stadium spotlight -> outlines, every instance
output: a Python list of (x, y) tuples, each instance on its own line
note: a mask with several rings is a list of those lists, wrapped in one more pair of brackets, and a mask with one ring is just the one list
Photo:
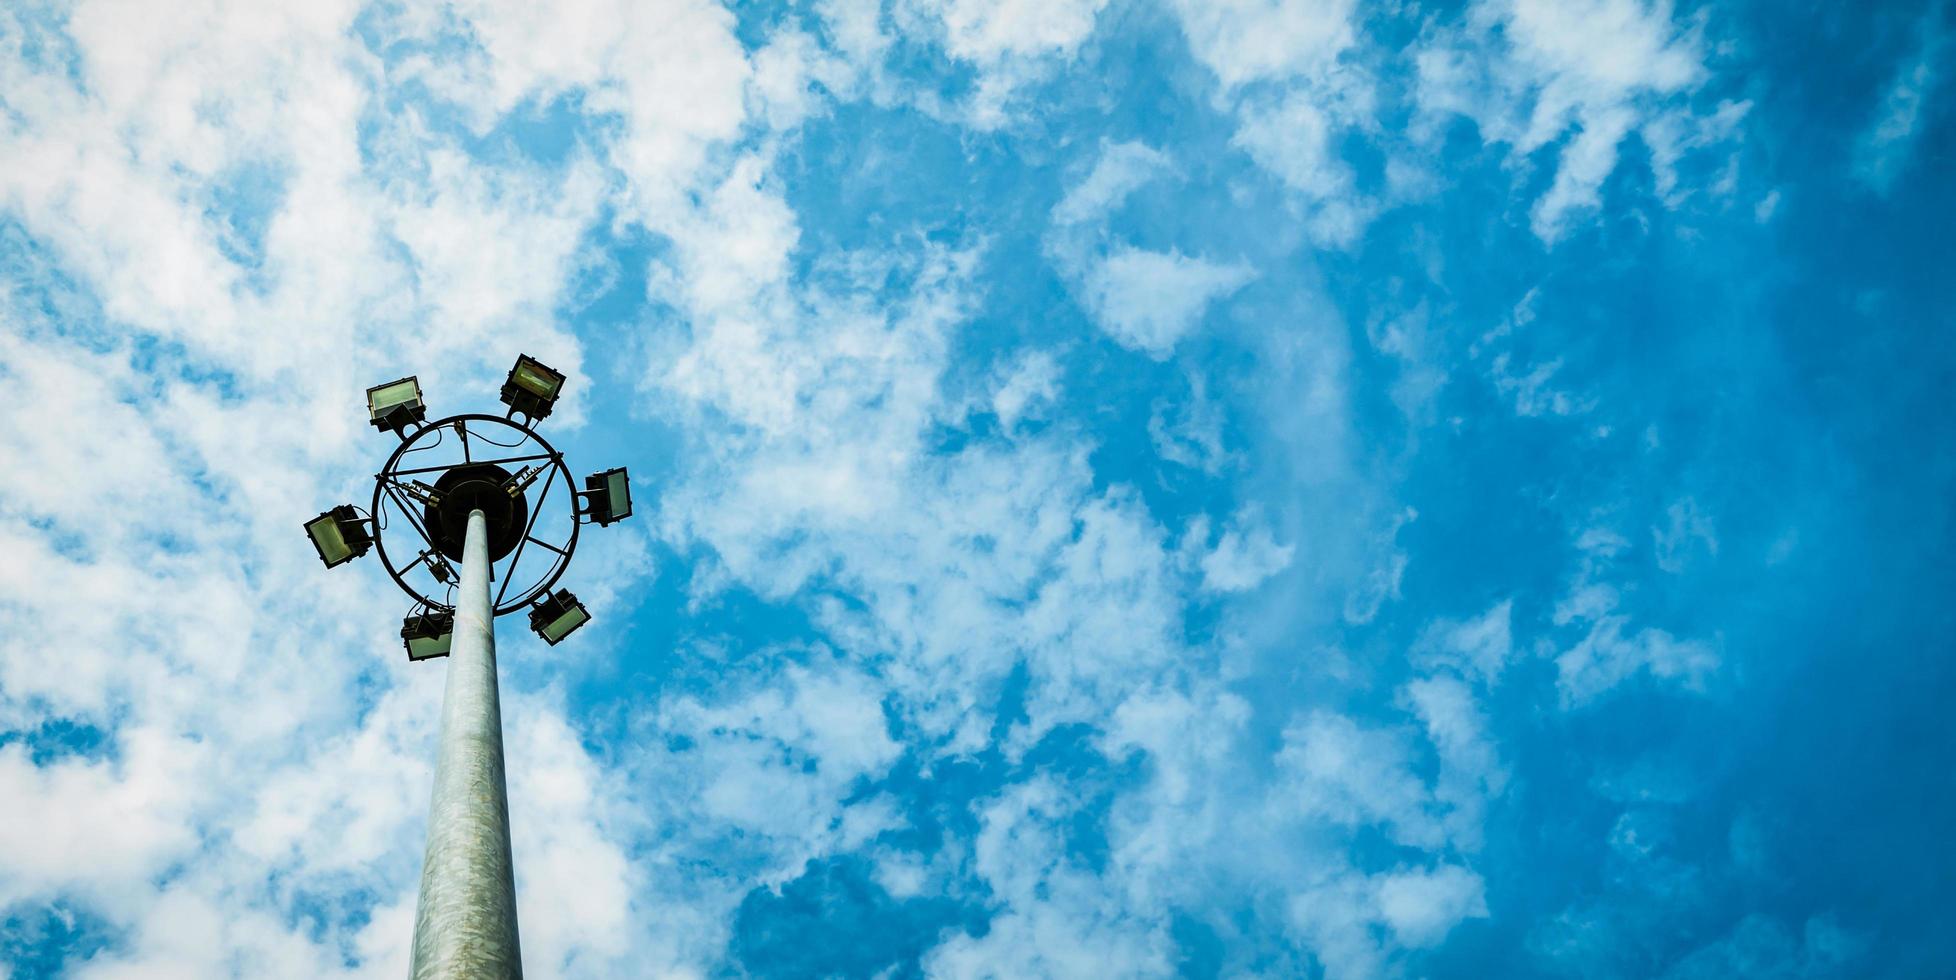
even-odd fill
[(627, 469), (619, 467), (588, 476), (585, 481), (586, 489), (583, 494), (584, 513), (600, 526), (607, 526), (632, 515), (632, 507)]
[(520, 355), (510, 372), (500, 392), (501, 399), (514, 412), (520, 412), (533, 422), (549, 415), (560, 393), (566, 377), (528, 355)]
[(367, 399), (371, 425), (383, 431), (404, 433), (407, 428), (426, 419), (426, 409), (417, 377), (411, 376), (367, 389)]
[(452, 645), (454, 616), (452, 612), (430, 611), (422, 614), (406, 616), (401, 633), (409, 660), (413, 662), (448, 656)]
[(555, 645), (590, 619), (589, 613), (569, 590), (560, 590), (539, 600), (530, 615), (530, 627), (550, 645)]
[(372, 543), (365, 521), (351, 505), (339, 505), (305, 523), (305, 529), (323, 563), (329, 568), (342, 564), (366, 553)]

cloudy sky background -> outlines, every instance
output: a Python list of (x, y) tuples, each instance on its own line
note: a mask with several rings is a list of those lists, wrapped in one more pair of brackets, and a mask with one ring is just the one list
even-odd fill
[(630, 466), (640, 513), (586, 540), (568, 580), (597, 619), (556, 649), (506, 620), (501, 649), (523, 948), (531, 976), (1920, 976), (1954, 971), (1950, 655), (1956, 631), (1949, 506), (1956, 465), (1950, 9), (1940, 3), (1058, 0), (503, 3), (24, 2), (0, 8), (0, 977), (399, 977), (407, 961), (443, 666), (407, 664), (395, 633), (407, 605), (371, 559), (324, 572), (298, 527), (331, 503), (364, 499), (389, 440), (363, 425), (362, 388), (414, 372), (437, 413), (485, 410), (518, 351), (567, 371), (570, 394), (545, 427), (581, 471)]

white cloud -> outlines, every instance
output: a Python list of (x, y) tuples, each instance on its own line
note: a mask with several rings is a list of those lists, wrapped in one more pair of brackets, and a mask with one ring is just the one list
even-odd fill
[(1502, 600), (1479, 617), (1464, 621), (1442, 620), (1427, 628), (1415, 648), (1415, 660), (1427, 666), (1445, 666), (1490, 685), (1498, 679), (1513, 655), (1512, 620), (1512, 600)]
[(1084, 302), (1100, 327), (1122, 345), (1164, 360), (1181, 340), (1194, 330), (1212, 304), (1233, 293), (1253, 279), (1253, 270), (1238, 264), (1222, 264), (1172, 251), (1159, 252), (1120, 246), (1087, 270), (1082, 283)]
[(1190, 389), (1187, 397), (1179, 400), (1159, 399), (1151, 405), (1148, 431), (1151, 443), (1162, 459), (1213, 475), (1219, 474), (1232, 457), (1224, 441), (1225, 410), (1220, 401), (1209, 396), (1202, 374), (1191, 374), (1189, 380)]
[(117, 740), (122, 758), (114, 763), (65, 759), (38, 766), (19, 745), (0, 747), (0, 792), (9, 802), (9, 817), (0, 827), (0, 908), (58, 891), (112, 889), (149, 878), (192, 851), (198, 842), (184, 820), (205, 793), (193, 776), (209, 765), (208, 750), (191, 741), (151, 729), (124, 731)]
[(1158, 151), (1136, 142), (1105, 145), (1091, 172), (1068, 192), (1052, 212), (1053, 225), (1045, 249), (1061, 272), (1073, 282), (1076, 296), (1101, 329), (1124, 346), (1163, 360), (1200, 323), (1210, 306), (1236, 292), (1254, 278), (1254, 270), (1240, 262), (1227, 263), (1185, 254), (1178, 250), (1158, 251), (1110, 240), (1105, 221), (1136, 191), (1175, 172), (1170, 161)]
[(1005, 430), (1011, 430), (1023, 419), (1034, 418), (1051, 407), (1060, 397), (1059, 378), (1060, 370), (1058, 362), (1049, 352), (1030, 352), (1019, 360), (992, 393), (991, 408)]
[(1375, 86), (1369, 76), (1344, 60), (1356, 44), (1356, 0), (1219, 0), (1176, 0), (1174, 6), (1195, 57), (1215, 75), (1221, 87), (1218, 104), (1234, 113), (1238, 127), (1231, 143), (1291, 189), (1304, 224), (1317, 244), (1343, 248), (1352, 245), (1381, 205), (1358, 193), (1352, 171), (1337, 148), (1337, 139), (1348, 131), (1374, 129)]
[(1560, 357), (1519, 365), (1514, 350), (1517, 338), (1533, 324), (1537, 317), (1538, 289), (1532, 289), (1516, 303), (1507, 319), (1479, 338), (1469, 348), (1470, 357), (1487, 361), (1487, 378), (1498, 393), (1512, 398), (1515, 415), (1522, 417), (1565, 417), (1587, 414), (1596, 408), (1596, 399), (1578, 394), (1554, 383), (1564, 363)]
[(1160, 151), (1141, 143), (1123, 142), (1105, 146), (1089, 175), (1069, 191), (1053, 211), (1052, 218), (1057, 225), (1074, 225), (1101, 218), (1123, 202), (1135, 191), (1160, 178), (1174, 173), (1173, 163)]
[(973, 868), (1008, 909), (993, 920), (983, 937), (954, 934), (928, 954), (924, 966), (930, 975), (963, 978), (1015, 976), (1082, 976), (1131, 977), (1158, 976), (1170, 971), (1171, 947), (1160, 923), (1130, 918), (1118, 898), (1097, 876), (1068, 860), (1060, 830), (1072, 807), (1059, 788), (1041, 778), (1009, 788), (979, 814), (980, 826), (972, 857)]
[(1410, 423), (1421, 426), (1431, 423), (1438, 397), (1448, 378), (1443, 339), (1433, 327), (1427, 306), (1423, 302), (1405, 313), (1395, 316), (1375, 316), (1367, 320), (1366, 333), (1368, 340), (1376, 350), (1394, 357), (1400, 362), (1399, 374), (1392, 387), (1393, 401)]
[[(1009, 122), (1020, 90), (1045, 78), (1070, 59), (1093, 32), (1106, 0), (902, 0), (889, 12), (902, 34), (941, 44), (946, 54), (977, 69), (974, 89), (962, 104), (947, 108), (923, 93), (905, 92), (903, 80), (878, 78), (879, 96), (911, 101), (923, 110), (981, 130), (995, 129)], [(823, 11), (842, 29), (851, 51), (857, 58), (874, 59), (871, 70), (880, 76), (888, 41), (873, 24), (879, 14), (873, 5), (830, 4)]]
[(1777, 214), (1781, 201), (1781, 195), (1779, 190), (1775, 188), (1764, 195), (1755, 206), (1754, 212), (1755, 220), (1761, 224), (1767, 224)]
[(1679, 637), (1655, 627), (1633, 627), (1631, 617), (1617, 610), (1622, 599), (1620, 590), (1602, 579), (1610, 570), (1613, 559), (1628, 547), (1628, 541), (1609, 528), (1592, 527), (1578, 536), (1577, 545), (1583, 556), (1580, 571), (1552, 614), (1555, 626), (1582, 628), (1582, 637), (1555, 656), (1558, 692), (1564, 709), (1587, 704), (1642, 671), (1657, 679), (1676, 681), (1688, 690), (1701, 690), (1722, 661), (1715, 647), (1702, 640)]
[[(439, 41), (451, 32), (465, 36), (473, 49), (464, 58), (411, 58), (406, 75), (431, 87), (438, 95), (468, 109), (478, 130), (483, 130), (527, 100), (547, 100), (576, 91), (587, 114), (617, 113), (623, 129), (607, 147), (608, 162), (628, 179), (623, 204), (654, 228), (685, 214), (685, 196), (711, 168), (706, 155), (714, 145), (734, 137), (747, 119), (748, 82), (753, 70), (734, 34), (734, 15), (721, 5), (703, 0), (679, 0), (650, 6), (622, 0), (589, 0), (547, 7), (468, 0), (451, 8), (433, 4), (409, 5), (392, 24), (404, 40)], [(770, 78), (760, 91), (763, 97), (780, 87)], [(778, 73), (786, 66), (771, 61), (769, 68)]]
[(1070, 51), (1091, 34), (1098, 12), (1107, 0), (1065, 0), (1053, 4), (1031, 0), (946, 0), (938, 14), (944, 25), (948, 50), (953, 56), (982, 63), (995, 63), (1008, 57)]
[(1417, 948), (1435, 945), (1463, 919), (1488, 916), (1481, 879), (1468, 869), (1444, 864), (1430, 871), (1411, 869), (1369, 875), (1346, 871), (1304, 890), (1291, 901), (1289, 913), (1294, 929), (1305, 936), (1330, 980), (1358, 980), (1398, 974), (1391, 963), (1392, 947), (1378, 939), (1377, 927), (1385, 927), (1402, 946)]
[(1174, 4), (1196, 57), (1212, 70), (1227, 89), (1259, 81), (1318, 75), (1329, 71), (1335, 59), (1355, 42), (1352, 22), (1357, 0), (1332, 0), (1325, 2), (1298, 0), (1175, 0)]
[(1251, 589), (1289, 566), (1295, 549), (1291, 546), (1277, 544), (1267, 523), (1248, 515), (1239, 514), (1224, 531), (1214, 548), (1201, 558), (1202, 588), (1217, 592), (1236, 592)]
[(1486, 918), (1488, 913), (1480, 877), (1467, 869), (1447, 864), (1430, 871), (1414, 870), (1383, 875), (1377, 879), (1378, 903), (1381, 916), (1400, 942), (1410, 947), (1430, 947), (1440, 942), (1455, 925), (1467, 918)]
[(1579, 114), (1576, 133), (1564, 149), (1551, 187), (1536, 204), (1531, 213), (1531, 226), (1538, 237), (1550, 243), (1560, 236), (1571, 212), (1593, 212), (1601, 206), (1600, 188), (1605, 178), (1616, 168), (1618, 146), (1629, 130), (1636, 117), (1622, 106), (1609, 106)]
[(1333, 144), (1335, 122), (1313, 93), (1302, 91), (1292, 93), (1272, 107), (1247, 107), (1232, 143), (1298, 193), (1308, 206), (1308, 224), (1318, 242), (1341, 247), (1352, 245), (1370, 217), (1374, 206), (1358, 198), (1351, 169)]
[(1440, 824), (1428, 810), (1428, 789), (1412, 770), (1412, 749), (1402, 733), (1387, 729), (1365, 729), (1346, 717), (1319, 712), (1284, 731), (1284, 747), (1278, 755), (1278, 765), (1293, 778), (1289, 788), (1297, 805), (1306, 812), (1348, 826), (1375, 824), (1385, 827), (1393, 842), (1412, 847), (1436, 848), (1444, 839)]
[(1689, 689), (1702, 689), (1708, 675), (1720, 664), (1717, 652), (1703, 641), (1677, 638), (1663, 629), (1643, 628), (1626, 635), (1627, 616), (1604, 616), (1594, 621), (1582, 639), (1556, 657), (1557, 685), (1565, 706), (1584, 704), (1640, 671), (1647, 670), (1654, 678), (1679, 680)]
[(1352, 587), (1345, 597), (1343, 615), (1347, 622), (1357, 624), (1370, 622), (1387, 602), (1399, 598), (1401, 582), (1408, 563), (1407, 553), (1397, 547), (1395, 540), (1400, 529), (1418, 518), (1417, 511), (1407, 506), (1390, 517), (1372, 535), (1372, 567), (1361, 582)]
[(638, 920), (646, 910), (634, 900), (643, 883), (626, 850), (635, 843), (620, 832), (637, 829), (616, 810), (626, 790), (613, 783), (619, 774), (605, 771), (587, 752), (557, 704), (517, 702), (506, 723), (513, 852), (518, 860), (518, 917), (527, 972), (573, 975), (613, 974), (640, 960)]
[(1550, 188), (1531, 207), (1531, 228), (1551, 245), (1600, 204), (1600, 188), (1617, 165), (1619, 144), (1634, 131), (1650, 146), (1659, 194), (1676, 207), (1676, 162), (1686, 151), (1728, 142), (1750, 106), (1728, 101), (1701, 116), (1691, 99), (1710, 74), (1701, 34), (1702, 22), (1678, 24), (1668, 0), (1481, 0), (1472, 7), (1461, 30), (1441, 32), (1416, 55), (1418, 102), (1433, 140), (1439, 137), (1434, 121), (1456, 114), (1472, 117), (1486, 142), (1508, 144), (1512, 166), (1522, 167), (1536, 150), (1566, 138)]
[(1402, 698), (1422, 723), (1440, 761), (1440, 772), (1433, 791), (1435, 800), (1449, 808), (1443, 819), (1451, 841), (1465, 852), (1480, 848), (1481, 828), (1487, 801), (1503, 794), (1508, 775), (1486, 730), (1487, 722), (1469, 686), (1454, 677), (1417, 678), (1402, 689)]

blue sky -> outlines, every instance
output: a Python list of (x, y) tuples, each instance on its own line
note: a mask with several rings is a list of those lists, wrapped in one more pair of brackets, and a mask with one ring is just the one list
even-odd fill
[(567, 371), (570, 392), (545, 429), (585, 469), (630, 466), (638, 515), (587, 539), (568, 580), (597, 618), (554, 649), (507, 620), (500, 643), (525, 967), (546, 976), (1830, 977), (1956, 973), (1946, 911), (1952, 852), (1952, 480), (1952, 17), (1946, 4), (1050, 0), (578, 3), (28, 3), (0, 10), (0, 442), (0, 977), (398, 976), (406, 967), (442, 666), (406, 663), (394, 632), (407, 604), (370, 560), (324, 572), (297, 529), (324, 506), (361, 497), (386, 445), (360, 414), (363, 387), (414, 372), (436, 412), (485, 411), (518, 351)]

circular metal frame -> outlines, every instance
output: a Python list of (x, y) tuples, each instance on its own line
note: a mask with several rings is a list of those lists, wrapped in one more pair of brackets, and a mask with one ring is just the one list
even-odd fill
[[(442, 550), (416, 514), (426, 505), (417, 488), (401, 479), (406, 476), (436, 476), (461, 467), (514, 463), (539, 465), (544, 487), (528, 508), (527, 524), (504, 569), (502, 589), (495, 595), (494, 616), (500, 616), (526, 607), (553, 588), (569, 565), (581, 528), (577, 490), (562, 454), (532, 428), (497, 415), (459, 414), (427, 423), (404, 437), (376, 476), (371, 511), (375, 529), (374, 546), (388, 575), (409, 596), (432, 611), (453, 612), (452, 604), (413, 587), (404, 574)], [(470, 456), (468, 425), (477, 423), (520, 432), (525, 441), (514, 444), (518, 449), (533, 440), (543, 451), (514, 457), (474, 459)], [(389, 556), (385, 542), (385, 513), (389, 502), (408, 519), (426, 549), (413, 562), (398, 567)], [(562, 479), (569, 503), (570, 534), (560, 547), (532, 536), (555, 482)], [(502, 598), (528, 545), (533, 543), (556, 554), (549, 571), (516, 597), (504, 602)], [(440, 435), (453, 430), (461, 441), (463, 460), (455, 463), (403, 470), (400, 463), (408, 453), (431, 449), (440, 444)], [(430, 434), (438, 436), (436, 443), (415, 448)], [(483, 436), (481, 440), (502, 448), (510, 448)], [(502, 558), (491, 560), (492, 572)]]

